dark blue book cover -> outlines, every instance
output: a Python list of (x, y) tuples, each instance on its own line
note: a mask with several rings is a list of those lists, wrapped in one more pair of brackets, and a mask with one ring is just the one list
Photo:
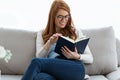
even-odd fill
[(67, 46), (71, 51), (75, 51), (74, 50), (76, 46), (78, 53), (83, 54), (86, 47), (89, 41), (89, 38), (86, 38), (80, 39), (74, 42), (73, 40), (66, 38), (62, 36), (61, 35), (58, 39), (57, 44), (56, 42), (55, 52), (61, 55), (61, 56), (65, 56), (62, 54), (61, 48), (64, 46)]

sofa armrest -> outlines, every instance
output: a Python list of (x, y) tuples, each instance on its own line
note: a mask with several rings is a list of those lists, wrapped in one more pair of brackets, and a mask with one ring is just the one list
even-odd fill
[(120, 39), (118, 38), (116, 38), (116, 47), (118, 59), (118, 65), (120, 68)]
[(110, 73), (105, 76), (110, 80), (120, 80), (120, 66), (117, 70)]

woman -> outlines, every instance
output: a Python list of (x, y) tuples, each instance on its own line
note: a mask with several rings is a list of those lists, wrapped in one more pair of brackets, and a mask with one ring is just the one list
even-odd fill
[(22, 80), (84, 80), (85, 72), (84, 64), (82, 63), (91, 63), (93, 62), (93, 58), (91, 53), (87, 45), (84, 54), (80, 54), (78, 53), (76, 47), (75, 50), (73, 52), (71, 51), (65, 46), (62, 48), (62, 53), (66, 58), (67, 59), (62, 59), (58, 54), (54, 52), (54, 47), (55, 49), (56, 42), (58, 39), (58, 37), (62, 35), (70, 38), (74, 40), (78, 38), (83, 36), (81, 32), (82, 31), (76, 31), (73, 25), (72, 18), (70, 13), (70, 9), (68, 5), (62, 0), (55, 0), (52, 5), (50, 11), (48, 21), (46, 28), (42, 31), (42, 33), (39, 32), (37, 38), (37, 48), (36, 57), (38, 57), (39, 58), (34, 58), (31, 62), (31, 63), (23, 76)]

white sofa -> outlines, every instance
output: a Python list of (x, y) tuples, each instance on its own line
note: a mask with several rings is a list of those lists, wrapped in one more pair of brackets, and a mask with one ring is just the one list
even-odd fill
[[(86, 29), (82, 30), (84, 35), (90, 37), (90, 41), (88, 45), (89, 45), (90, 48), (94, 58), (94, 63), (92, 64), (86, 64), (85, 66), (86, 70), (86, 74), (89, 74), (90, 76), (91, 77), (87, 80), (120, 80), (120, 40), (115, 38), (114, 33), (114, 31), (112, 27), (104, 27), (102, 28), (90, 29)], [(36, 47), (36, 41), (38, 36), (37, 35), (38, 32), (35, 32), (22, 30), (8, 29), (0, 28), (0, 45), (4, 46), (6, 48), (4, 49), (9, 49), (12, 53), (13, 55), (10, 61), (7, 64), (4, 60), (0, 60), (0, 68), (2, 72), (2, 75), (1, 80), (21, 80), (21, 78), (23, 74), (31, 60), (31, 59), (35, 57)]]

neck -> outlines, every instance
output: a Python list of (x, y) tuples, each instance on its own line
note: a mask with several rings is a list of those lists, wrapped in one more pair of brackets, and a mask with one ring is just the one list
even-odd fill
[(60, 33), (61, 28), (60, 30), (60, 28), (56, 28), (56, 32), (59, 33)]

